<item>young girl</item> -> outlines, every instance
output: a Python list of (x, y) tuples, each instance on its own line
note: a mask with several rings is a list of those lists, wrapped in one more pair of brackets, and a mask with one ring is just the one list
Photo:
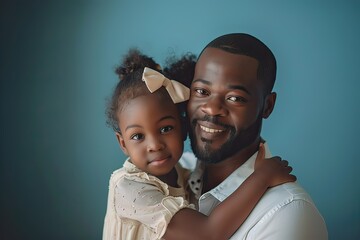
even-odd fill
[(178, 163), (183, 151), (183, 143), (186, 137), (183, 109), (179, 109), (182, 103), (189, 99), (189, 89), (180, 83), (165, 78), (161, 73), (160, 66), (150, 58), (133, 49), (124, 59), (123, 64), (116, 69), (121, 81), (117, 84), (108, 108), (108, 121), (114, 129), (120, 146), (124, 153), (129, 156), (122, 167), (112, 174), (110, 181), (107, 210), (105, 218), (103, 240), (137, 239), (228, 239), (244, 221), (265, 191), (270, 187), (286, 182), (295, 180), (295, 176), (289, 174), (292, 169), (287, 166), (287, 161), (282, 161), (278, 158), (264, 160), (264, 148), (260, 146), (254, 173), (226, 200), (215, 209), (210, 216), (206, 216), (196, 211), (193, 204), (189, 204), (190, 194), (187, 190), (187, 179), (189, 172), (182, 168)]

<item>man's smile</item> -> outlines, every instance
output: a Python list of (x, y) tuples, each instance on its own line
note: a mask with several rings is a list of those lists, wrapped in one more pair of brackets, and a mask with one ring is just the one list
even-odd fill
[(204, 132), (209, 133), (220, 133), (224, 131), (224, 130), (217, 129), (205, 127), (205, 126), (199, 124), (200, 127)]

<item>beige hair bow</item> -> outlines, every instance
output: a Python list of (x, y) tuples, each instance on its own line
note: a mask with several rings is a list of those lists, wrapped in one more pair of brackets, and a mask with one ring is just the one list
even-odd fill
[(142, 79), (146, 84), (147, 87), (152, 94), (154, 92), (163, 86), (165, 87), (170, 96), (174, 103), (176, 103), (183, 102), (188, 100), (190, 95), (190, 91), (189, 88), (178, 82), (167, 78), (165, 76), (158, 72), (150, 68), (145, 67), (144, 70), (143, 74)]

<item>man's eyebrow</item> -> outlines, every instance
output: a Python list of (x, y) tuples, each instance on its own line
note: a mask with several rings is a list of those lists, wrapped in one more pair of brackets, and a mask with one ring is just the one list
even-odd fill
[[(236, 90), (240, 90), (245, 92), (250, 95), (251, 95), (250, 91), (245, 87), (242, 85), (228, 85), (228, 88), (231, 89)], [(202, 79), (197, 79), (193, 81), (193, 83), (197, 83), (198, 82), (202, 83), (206, 85), (211, 85), (213, 84), (209, 81)]]
[(197, 83), (198, 82), (208, 85), (212, 85), (213, 84), (209, 81), (202, 79), (197, 79), (193, 80), (193, 83)]
[(228, 85), (228, 88), (236, 90), (240, 90), (245, 92), (250, 95), (251, 95), (250, 91), (245, 87), (241, 85)]

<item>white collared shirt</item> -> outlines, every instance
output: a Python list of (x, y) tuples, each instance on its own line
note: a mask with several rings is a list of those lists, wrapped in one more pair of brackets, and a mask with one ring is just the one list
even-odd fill
[[(281, 240), (323, 240), (328, 239), (328, 235), (325, 222), (309, 195), (297, 182), (283, 184), (272, 188), (267, 191), (244, 223), (240, 227), (231, 239), (244, 239), (248, 240), (252, 239)], [(257, 152), (241, 166), (216, 187), (208, 192), (201, 195), (203, 168), (201, 161), (196, 163), (196, 167), (189, 180), (189, 184), (199, 200), (199, 211), (208, 216), (214, 208), (236, 190), (254, 170), (254, 166)], [(181, 159), (180, 163), (189, 169), (193, 170), (196, 160), (194, 155), (190, 153), (185, 153)], [(266, 157), (272, 157), (268, 147), (265, 142)]]

